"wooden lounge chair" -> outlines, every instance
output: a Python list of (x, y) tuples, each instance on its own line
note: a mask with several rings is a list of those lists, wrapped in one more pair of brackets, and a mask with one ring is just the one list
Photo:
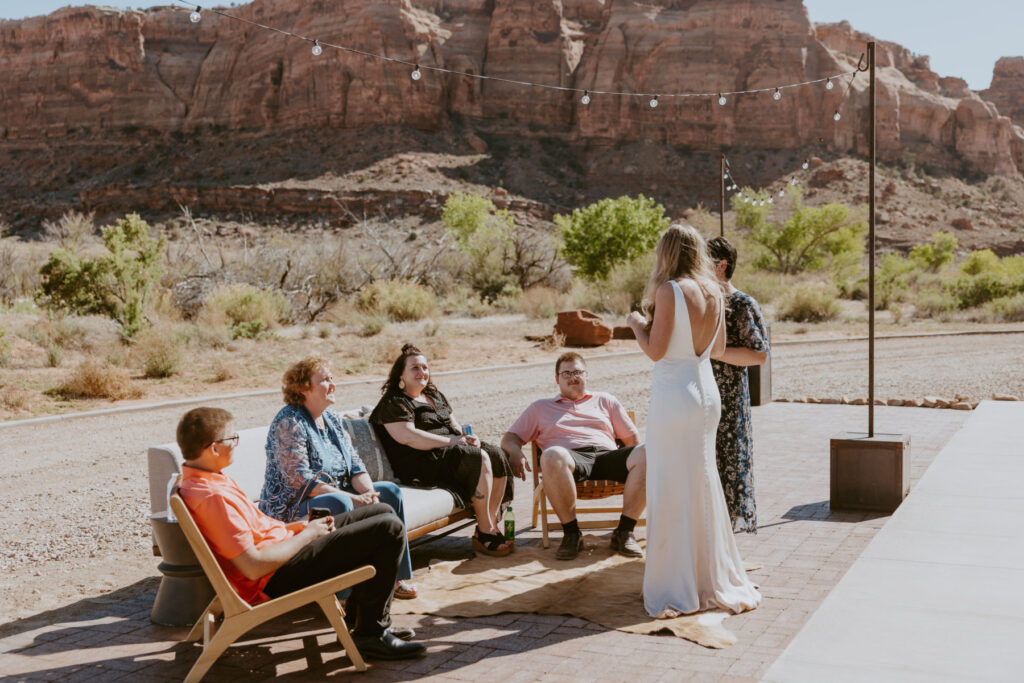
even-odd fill
[[(368, 565), (254, 606), (241, 599), (227, 579), (210, 548), (176, 489), (169, 502), (179, 524), (215, 591), (216, 595), (191, 630), (186, 640), (193, 643), (203, 637), (203, 651), (186, 678), (186, 683), (196, 683), (200, 681), (220, 655), (234, 642), (254, 627), (285, 613), (314, 602), (318, 604), (334, 629), (343, 648), (358, 671), (365, 671), (367, 667), (354, 643), (344, 620), (344, 612), (334, 593), (373, 577), (376, 572), (374, 566)], [(223, 622), (216, 628), (216, 619), (223, 615)]]
[[(549, 522), (548, 516), (554, 514), (554, 510), (549, 507), (544, 490), (540, 465), (541, 451), (536, 442), (531, 442), (534, 489), (532, 519), (532, 526), (536, 529), (538, 517), (541, 521), (542, 539), (542, 547), (548, 548), (550, 544), (549, 537), (549, 530), (560, 530), (563, 526), (558, 522)], [(615, 529), (618, 524), (618, 518), (609, 519), (607, 515), (611, 513), (621, 516), (622, 506), (577, 506), (576, 510), (579, 529)], [(587, 480), (576, 483), (577, 501), (601, 499), (624, 494), (624, 484), (611, 480)], [(601, 519), (579, 520), (580, 514), (595, 514), (606, 515)], [(635, 423), (634, 411), (628, 411), (629, 419)], [(641, 519), (636, 523), (641, 526), (645, 525), (645, 520)]]

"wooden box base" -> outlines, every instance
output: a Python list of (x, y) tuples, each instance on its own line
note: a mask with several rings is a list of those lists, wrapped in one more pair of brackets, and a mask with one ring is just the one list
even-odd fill
[(846, 432), (837, 435), (831, 439), (830, 476), (830, 508), (836, 510), (861, 510), (891, 512), (896, 509), (909, 492), (910, 482), (910, 436), (905, 434), (876, 434), (871, 438), (865, 433)]

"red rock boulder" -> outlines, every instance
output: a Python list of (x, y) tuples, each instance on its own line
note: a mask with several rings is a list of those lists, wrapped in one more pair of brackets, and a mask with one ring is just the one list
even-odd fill
[(577, 310), (558, 312), (554, 332), (565, 336), (565, 346), (599, 346), (605, 344), (612, 339), (613, 333), (612, 327), (606, 325), (601, 317), (587, 310), (577, 309)]

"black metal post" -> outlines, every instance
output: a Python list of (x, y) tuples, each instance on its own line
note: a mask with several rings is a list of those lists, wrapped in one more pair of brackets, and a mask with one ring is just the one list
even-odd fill
[(722, 152), (720, 155), (720, 174), (719, 172), (720, 184), (720, 236), (724, 236), (724, 216), (725, 194), (725, 156)]
[(874, 437), (874, 412), (875, 394), (874, 371), (875, 313), (875, 180), (876, 154), (876, 80), (875, 57), (875, 42), (871, 40), (868, 44), (868, 66), (870, 73), (869, 100), (869, 267), (869, 305), (868, 404), (868, 438)]

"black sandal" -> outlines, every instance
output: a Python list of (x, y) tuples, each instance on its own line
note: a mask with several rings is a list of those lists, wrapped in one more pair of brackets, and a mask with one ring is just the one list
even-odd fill
[(478, 526), (472, 538), (472, 546), (474, 551), (488, 555), (495, 556), (505, 556), (511, 553), (513, 549), (513, 545), (500, 534), (487, 534), (482, 532)]

